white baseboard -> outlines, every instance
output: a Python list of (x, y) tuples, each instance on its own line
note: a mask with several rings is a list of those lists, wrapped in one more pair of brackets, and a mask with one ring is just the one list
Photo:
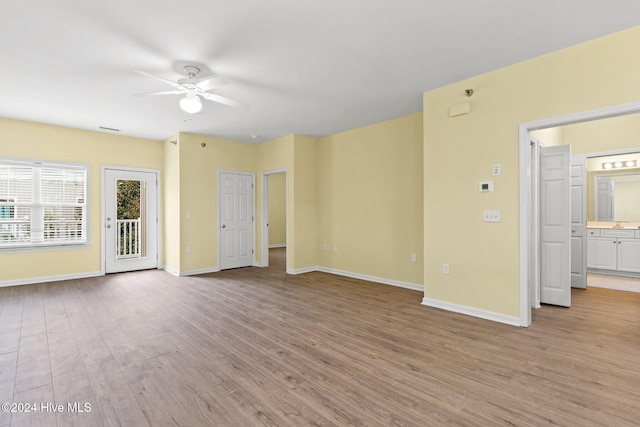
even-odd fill
[(273, 244), (268, 246), (268, 248), (286, 248), (286, 243), (284, 244)]
[(295, 275), (318, 271), (320, 267), (316, 266), (311, 266), (313, 267), (307, 267), (293, 270), (288, 268), (286, 269), (287, 274)]
[(177, 277), (181, 277), (195, 275), (218, 272), (221, 270), (217, 267), (200, 269), (179, 271), (165, 266), (164, 269), (167, 272)]
[(292, 275), (307, 273), (316, 271), (348, 277), (364, 280), (372, 282), (404, 288), (419, 291), (423, 291), (424, 289), (422, 285), (406, 282), (372, 276), (341, 270), (318, 266), (314, 266), (293, 270), (287, 268), (287, 273)]
[(424, 288), (422, 285), (413, 283), (400, 281), (391, 279), (383, 278), (373, 276), (341, 270), (324, 267), (318, 267), (318, 271), (333, 274), (369, 281), (377, 283), (399, 287), (423, 292)]
[(509, 316), (502, 314), (462, 305), (447, 302), (424, 297), (422, 301), (422, 305), (441, 309), (467, 315), (514, 326), (522, 326), (519, 317)]
[(174, 276), (179, 277), (179, 271), (167, 266), (163, 266), (163, 270)]
[(72, 274), (65, 275), (51, 276), (45, 276), (12, 280), (6, 280), (0, 281), (0, 287), (5, 287), (22, 285), (26, 285), (59, 281), (95, 277), (104, 275), (104, 273), (100, 271), (97, 272), (92, 272)]

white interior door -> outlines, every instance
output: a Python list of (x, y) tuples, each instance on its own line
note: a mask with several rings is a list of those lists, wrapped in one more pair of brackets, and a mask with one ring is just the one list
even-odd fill
[(540, 148), (540, 272), (541, 302), (554, 305), (571, 306), (571, 239), (570, 216), (571, 212), (570, 173), (570, 149), (569, 145)]
[(104, 217), (105, 273), (111, 273), (156, 268), (158, 264), (158, 198), (157, 194), (158, 176), (157, 172), (111, 169), (107, 167), (104, 171)]
[(587, 228), (586, 201), (587, 192), (586, 183), (586, 158), (581, 156), (572, 156), (571, 161), (571, 270), (571, 287), (587, 288), (587, 243), (586, 232)]
[(249, 266), (253, 265), (254, 251), (253, 201), (254, 197), (253, 175), (249, 174), (226, 172), (220, 172), (218, 177), (219, 187), (219, 199), (220, 251), (220, 270)]

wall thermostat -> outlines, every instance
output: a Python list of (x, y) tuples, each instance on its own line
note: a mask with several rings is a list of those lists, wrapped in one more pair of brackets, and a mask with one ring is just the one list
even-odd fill
[(479, 190), (481, 193), (484, 192), (493, 192), (494, 190), (494, 183), (491, 181), (487, 181), (483, 182), (480, 182), (479, 185)]

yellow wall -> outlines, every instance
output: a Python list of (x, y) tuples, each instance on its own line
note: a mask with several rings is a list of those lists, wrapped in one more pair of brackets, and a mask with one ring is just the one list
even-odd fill
[[(219, 267), (218, 252), (218, 206), (217, 202), (218, 170), (253, 173), (255, 168), (256, 145), (231, 141), (188, 133), (179, 133), (180, 188), (180, 272), (191, 272)], [(191, 254), (186, 253), (187, 246), (191, 246)], [(187, 219), (187, 213), (191, 213), (191, 219)]]
[(290, 194), (289, 200), (293, 207), (292, 225), (293, 233), (292, 245), (293, 250), (287, 253), (288, 260), (293, 270), (315, 267), (317, 266), (317, 154), (317, 141), (313, 138), (300, 135), (294, 135), (294, 165), (292, 177), (293, 190)]
[[(423, 225), (422, 210), (423, 196), (422, 173), (422, 113), (410, 115), (319, 139), (317, 147), (318, 171), (317, 189), (318, 259), (321, 266), (339, 270), (415, 284), (422, 285), (422, 247)], [(417, 254), (417, 262), (413, 263), (410, 257), (412, 253)], [(333, 251), (333, 245), (337, 245), (337, 252)]]
[(286, 186), (285, 173), (276, 173), (268, 176), (269, 204), (268, 208), (269, 228), (269, 246), (286, 246)]
[(563, 145), (563, 127), (556, 127), (552, 128), (542, 129), (531, 132), (532, 136), (537, 139), (541, 142), (546, 146), (552, 146)]
[(587, 122), (561, 127), (564, 143), (571, 145), (571, 150), (572, 154), (584, 154), (601, 152), (622, 149), (634, 148), (640, 150), (640, 114), (634, 114)]
[(161, 142), (152, 140), (120, 136), (106, 133), (81, 130), (23, 121), (0, 118), (0, 130), (3, 136), (0, 142), (0, 156), (68, 162), (88, 163), (90, 167), (89, 207), (90, 234), (91, 244), (89, 248), (0, 254), (1, 271), (0, 281), (21, 280), (32, 278), (46, 278), (97, 273), (101, 271), (101, 183), (100, 170), (102, 165), (113, 165), (163, 170), (163, 151)]
[[(484, 310), (509, 316), (519, 316), (519, 228), (518, 193), (519, 166), (518, 157), (518, 124), (636, 101), (640, 99), (640, 87), (637, 83), (640, 72), (640, 56), (629, 54), (640, 41), (640, 26), (614, 34), (428, 92), (424, 94), (424, 219), (425, 223), (424, 244), (425, 249), (424, 268), (425, 298)], [(447, 111), (450, 106), (468, 101), (472, 104), (470, 115), (448, 118)], [(502, 210), (502, 223), (482, 223), (482, 210)], [(478, 192), (478, 181), (494, 179), (495, 193), (482, 194)], [(502, 176), (491, 177), (491, 165), (502, 164)], [(463, 94), (466, 88), (475, 88), (475, 95), (469, 99)], [(450, 263), (450, 275), (442, 274), (442, 263)]]
[(164, 260), (164, 268), (175, 273), (180, 270), (180, 162), (179, 135), (176, 135), (163, 142), (163, 161), (164, 167), (161, 179), (163, 184), (163, 192), (162, 196), (163, 212), (162, 216), (163, 220), (164, 240), (163, 238)]

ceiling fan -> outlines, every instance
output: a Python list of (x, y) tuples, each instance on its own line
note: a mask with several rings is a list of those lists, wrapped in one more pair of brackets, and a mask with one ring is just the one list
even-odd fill
[(245, 109), (249, 108), (247, 105), (235, 100), (209, 92), (211, 90), (228, 84), (228, 81), (221, 77), (213, 75), (203, 78), (196, 78), (200, 71), (199, 67), (188, 65), (183, 68), (188, 77), (180, 79), (176, 82), (142, 71), (135, 71), (138, 73), (161, 81), (168, 84), (175, 89), (172, 90), (135, 94), (135, 96), (177, 95), (186, 95), (179, 102), (180, 108), (188, 114), (194, 114), (202, 111), (202, 104), (201, 97), (207, 100), (219, 103), (236, 108)]

